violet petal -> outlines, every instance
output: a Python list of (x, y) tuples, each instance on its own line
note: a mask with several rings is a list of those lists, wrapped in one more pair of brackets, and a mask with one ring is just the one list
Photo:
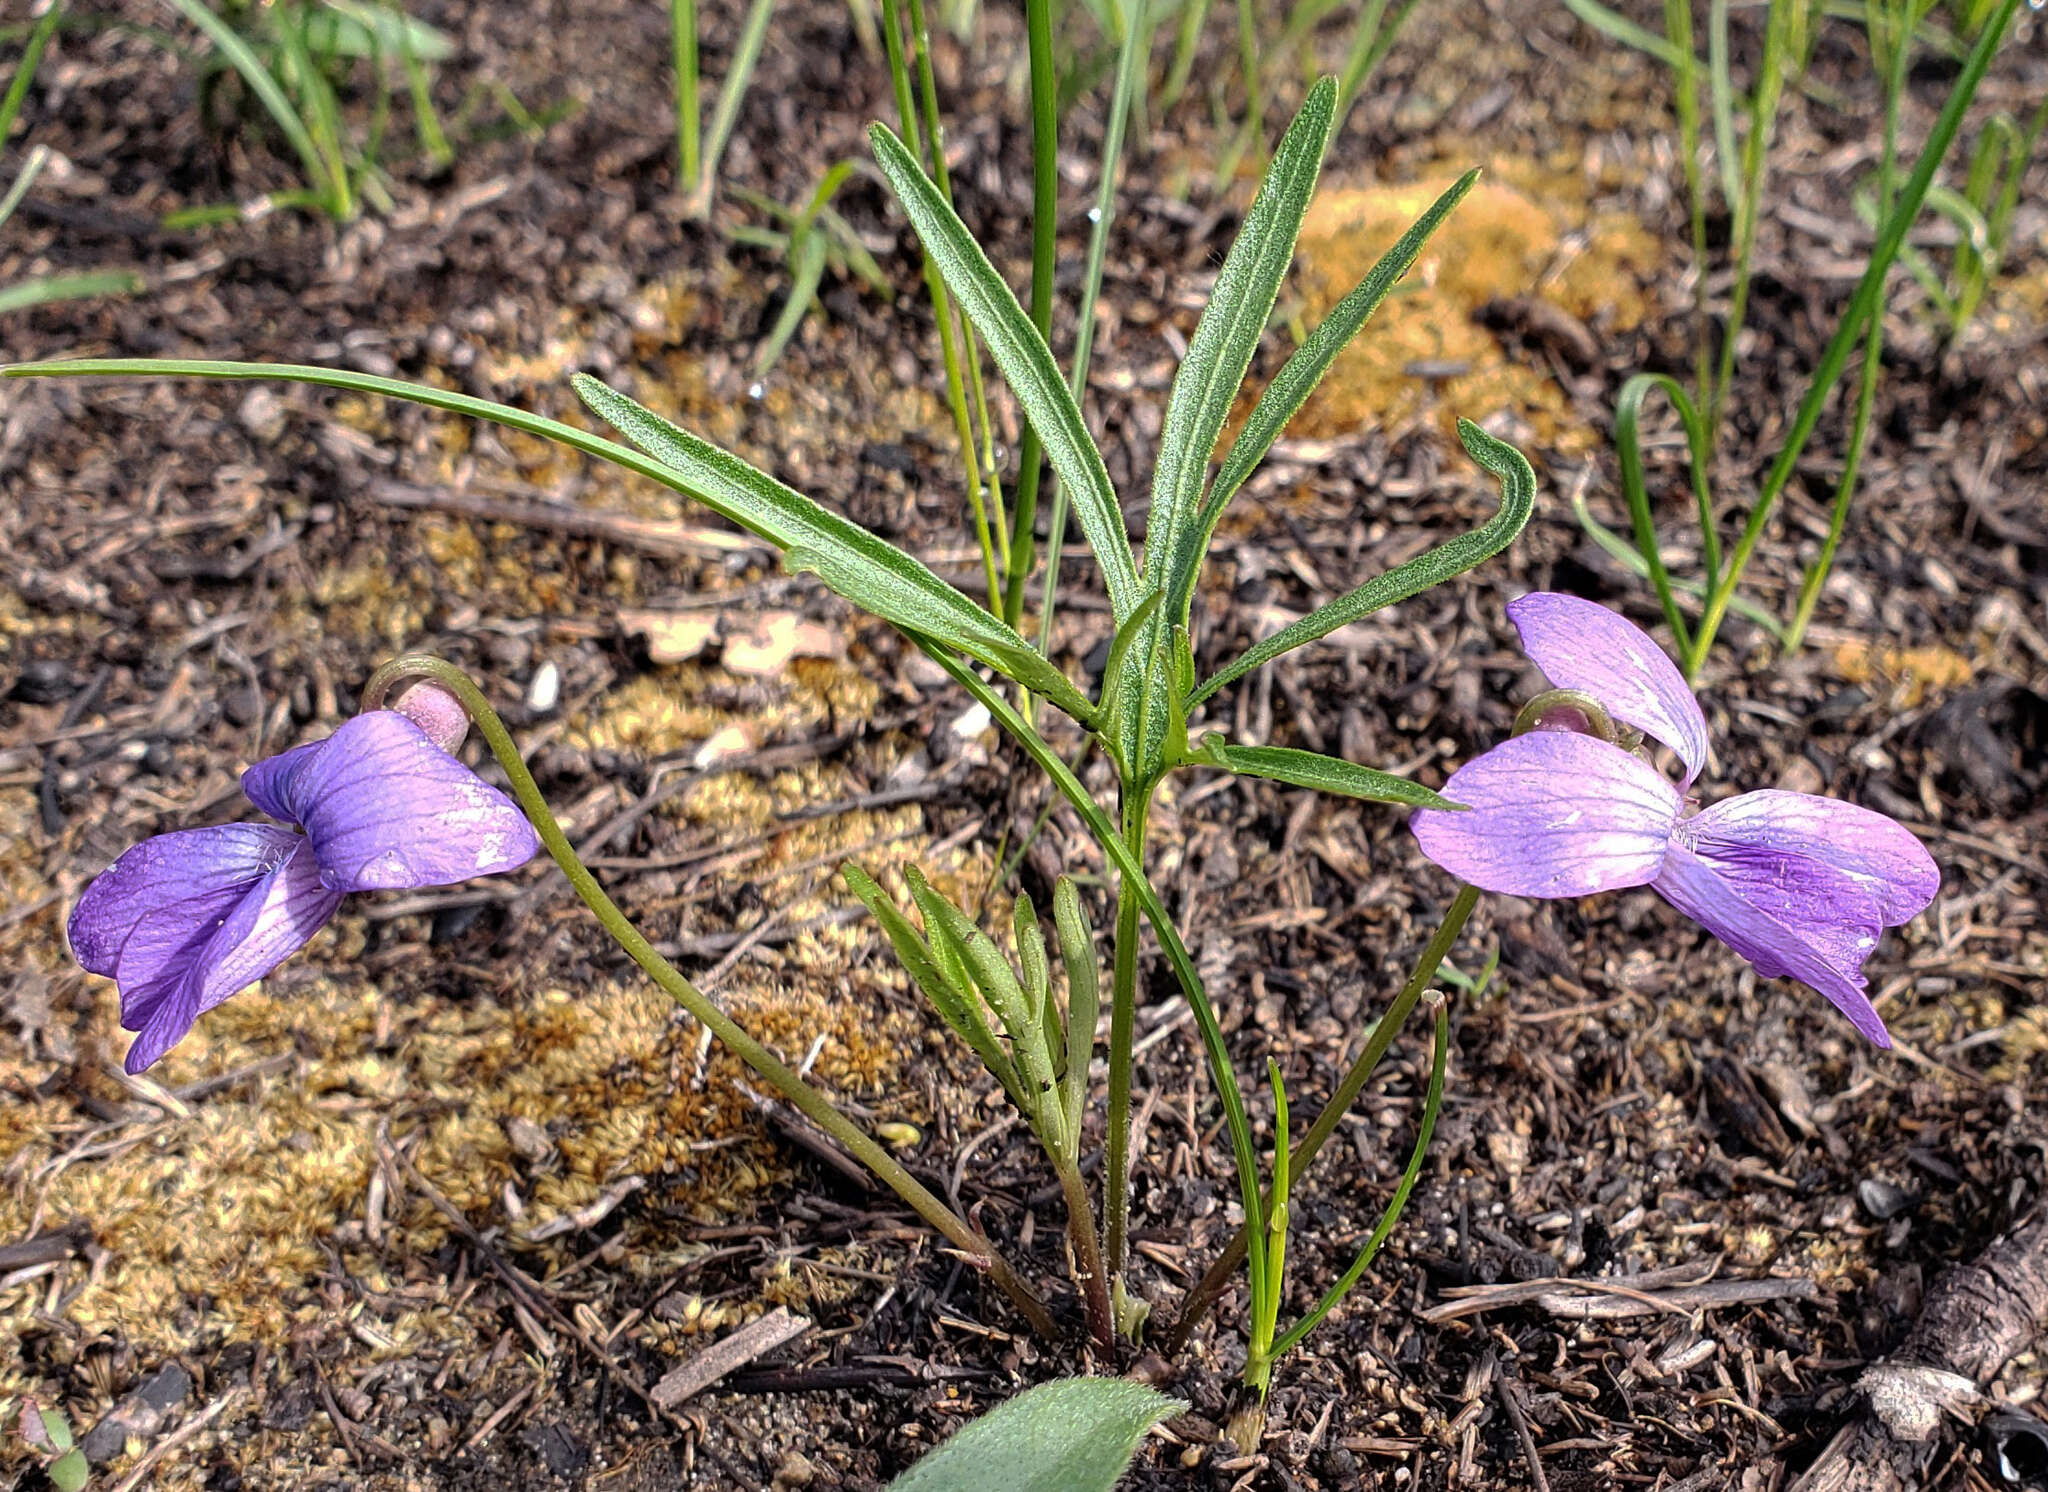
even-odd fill
[[(122, 993), (122, 1027), (139, 1033), (125, 1060), (128, 1072), (140, 1072), (157, 1060), (189, 1030), (198, 1015), (260, 979), (312, 938), (332, 915), (343, 896), (320, 885), (318, 863), (306, 838), (291, 834), (292, 850), (268, 873), (249, 885), (223, 915), (195, 925), (186, 906), (160, 907), (144, 915), (123, 950), (116, 976)], [(158, 949), (174, 945), (175, 956), (162, 957)]]
[(375, 710), (347, 722), (284, 780), (284, 807), (303, 825), (318, 855), (323, 885), (338, 892), (445, 885), (518, 867), (538, 852), (539, 839), (517, 805), (438, 747), (413, 722), (392, 711)]
[(1884, 815), (1835, 799), (1779, 790), (1759, 790), (1723, 800), (1680, 824), (1673, 837), (1711, 862), (1751, 852), (1826, 863), (1865, 885), (1875, 898), (1883, 926), (1903, 926), (1928, 905), (1939, 889), (1940, 874), (1932, 858), (1914, 834)]
[[(1791, 977), (1811, 986), (1834, 1004), (1878, 1047), (1889, 1048), (1893, 1042), (1868, 997), (1859, 967), (1877, 939), (1878, 905), (1875, 897), (1856, 879), (1823, 863), (1790, 856), (1769, 864), (1758, 861), (1710, 861), (1673, 842), (1663, 870), (1652, 884), (1661, 895), (1754, 965), (1766, 977)], [(1816, 897), (1825, 911), (1800, 911), (1802, 897)]]
[(243, 773), (241, 783), (244, 794), (264, 813), (285, 823), (298, 824), (302, 822), (297, 804), (301, 801), (295, 786), (298, 776), (329, 744), (331, 738), (299, 746), (254, 764)]
[(1645, 884), (1658, 874), (1682, 802), (1677, 789), (1648, 763), (1597, 737), (1536, 731), (1510, 739), (1461, 767), (1441, 789), (1443, 797), (1468, 806), (1465, 811), (1417, 810), (1409, 821), (1426, 856), (1453, 874), (1487, 891), (1543, 898), (1572, 897)]
[(1521, 597), (1506, 606), (1526, 652), (1555, 687), (1582, 691), (1600, 700), (1612, 717), (1640, 730), (1672, 749), (1683, 760), (1687, 785), (1700, 775), (1709, 756), (1705, 716), (1677, 667), (1647, 634), (1616, 612), (1588, 600), (1559, 593), (1539, 592)]
[(171, 914), (168, 921), (153, 921), (149, 943), (158, 962), (176, 954), (176, 942), (166, 942), (166, 929), (181, 918), (191, 929), (218, 919), (255, 882), (282, 862), (300, 838), (289, 830), (260, 824), (233, 824), (179, 831), (153, 837), (130, 847), (83, 891), (69, 919), (68, 933), (76, 960), (89, 972), (112, 978), (138, 925), (153, 912)]

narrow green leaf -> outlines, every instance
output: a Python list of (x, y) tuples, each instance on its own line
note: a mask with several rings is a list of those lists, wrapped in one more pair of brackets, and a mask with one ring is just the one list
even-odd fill
[(241, 76), (298, 154), (310, 184), (321, 194), (324, 203), (339, 216), (346, 216), (351, 203), (346, 179), (335, 180), (330, 164), (302, 116), (268, 67), (247, 41), (203, 0), (168, 0), (188, 21), (205, 34), (214, 47)]
[(816, 572), (832, 589), (891, 623), (936, 637), (992, 667), (1086, 722), (1094, 709), (1065, 676), (1011, 628), (906, 553), (798, 493), (738, 457), (704, 441), (584, 374), (571, 381), (587, 406), (682, 479), (683, 489), (731, 520), (786, 550), (789, 568)]
[(1066, 1068), (1062, 1079), (1069, 1160), (1076, 1158), (1100, 1004), (1099, 966), (1090, 925), (1073, 881), (1064, 875), (1056, 881), (1054, 903), (1055, 925), (1068, 982), (1068, 1004), (1066, 1034)]
[(1049, 1055), (1033, 1002), (1015, 970), (992, 939), (961, 910), (919, 878), (912, 884), (923, 888), (918, 898), (933, 944), (945, 939), (985, 1001), (1003, 1022), (1013, 1044), (1021, 1078), (1033, 1099), (1033, 1113), (1052, 1086)]
[(1125, 524), (1099, 450), (1088, 433), (1078, 403), (1062, 378), (1046, 343), (960, 219), (899, 137), (879, 122), (868, 131), (873, 152), (947, 286), (987, 345), (1041, 441), (1059, 481), (1066, 487), (1101, 568), (1115, 619), (1121, 622), (1140, 602), (1139, 580)]
[(1411, 269), (1429, 238), (1469, 191), (1482, 173), (1474, 168), (1449, 187), (1330, 312), (1269, 383), (1229, 451), (1202, 506), (1189, 562), (1175, 569), (1168, 601), (1170, 618), (1186, 621), (1197, 575), (1224, 510), (1325, 375), (1335, 358), (1349, 345), (1399, 280)]
[(1668, 38), (1657, 34), (1628, 19), (1597, 0), (1565, 0), (1567, 8), (1581, 20), (1610, 39), (1644, 52), (1674, 72), (1681, 70), (1686, 59)]
[(904, 967), (935, 1010), (970, 1047), (1015, 1100), (1021, 1093), (1012, 1062), (984, 1019), (979, 1002), (965, 982), (950, 976), (887, 893), (857, 865), (849, 862), (840, 867), (843, 879), (883, 928)]
[(1323, 792), (1371, 801), (1434, 809), (1457, 809), (1462, 807), (1413, 781), (1322, 754), (1290, 748), (1231, 745), (1218, 732), (1207, 736), (1193, 761), (1214, 766), (1242, 775), (1268, 779)]
[(808, 228), (793, 236), (794, 251), (791, 257), (792, 280), (788, 295), (780, 314), (756, 356), (754, 371), (756, 377), (763, 377), (778, 361), (814, 302), (826, 263), (828, 244), (823, 232)]
[(108, 295), (128, 295), (141, 293), (146, 287), (141, 275), (131, 270), (104, 270), (52, 275), (22, 280), (0, 288), (0, 314), (37, 305)]
[(1251, 670), (1380, 609), (1399, 602), (1470, 569), (1499, 553), (1519, 534), (1533, 512), (1537, 478), (1526, 458), (1514, 447), (1491, 436), (1469, 421), (1459, 420), (1459, 434), (1469, 456), (1502, 484), (1501, 508), (1486, 525), (1451, 540), (1370, 581), (1257, 644), (1200, 686), (1187, 703), (1190, 709)]
[(1060, 1035), (1052, 995), (1047, 945), (1029, 894), (1020, 891), (1013, 906), (1013, 931), (1022, 981), (1035, 1013), (1034, 1019), (1055, 1047), (1052, 1055), (1054, 1071), (1058, 1069), (1058, 1039)]
[(1337, 90), (1334, 78), (1318, 80), (1276, 149), (1271, 164), (1220, 272), (1174, 382), (1164, 419), (1147, 526), (1147, 568), (1169, 592), (1177, 590), (1192, 559), (1192, 532), (1211, 457), (1273, 308), (1317, 180), (1333, 122)]
[(1141, 1437), (1151, 1426), (1186, 1409), (1187, 1405), (1127, 1379), (1075, 1378), (1040, 1385), (999, 1406), (962, 1429), (889, 1485), (888, 1492), (1112, 1492), (1129, 1466)]
[(1106, 658), (1099, 695), (1106, 705), (1112, 706), (1130, 696), (1121, 684), (1132, 644), (1143, 634), (1162, 601), (1161, 592), (1149, 590), (1137, 608), (1115, 629)]

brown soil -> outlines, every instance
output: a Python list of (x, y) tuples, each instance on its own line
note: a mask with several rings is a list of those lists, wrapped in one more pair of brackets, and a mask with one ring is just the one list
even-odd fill
[[(1043, 802), (1001, 743), (955, 731), (967, 703), (891, 635), (670, 494), (502, 431), (293, 387), (35, 382), (0, 387), (0, 1247), (80, 1224), (0, 1283), (0, 1393), (60, 1404), (81, 1431), (148, 1393), (175, 1403), (110, 1429), (105, 1484), (179, 1488), (874, 1488), (972, 1413), (1087, 1356), (1043, 1344), (885, 1194), (856, 1187), (749, 1101), (738, 1069), (636, 977), (549, 868), (451, 894), (362, 899), (274, 979), (216, 1010), (145, 1085), (122, 1081), (114, 989), (68, 962), (62, 920), (83, 883), (141, 835), (240, 816), (239, 769), (346, 719), (370, 670), (401, 648), (440, 651), (484, 679), (618, 900), (747, 1024), (892, 1138), (1042, 1280), (1064, 1280), (1056, 1193), (989, 1083), (923, 1010), (834, 872), (915, 863), (998, 919), (1016, 885), (989, 885)], [(1216, 1446), (1243, 1340), (1234, 1303), (1159, 1377), (1194, 1404), (1142, 1456), (1136, 1488), (1530, 1486), (1520, 1415), (1551, 1488), (1777, 1486), (1816, 1456), (1944, 1263), (1974, 1256), (2038, 1195), (2046, 1148), (2048, 711), (2044, 222), (2035, 167), (2005, 277), (1966, 344), (1947, 353), (1902, 287), (1866, 491), (1806, 651), (1783, 662), (1738, 621), (1703, 685), (1718, 756), (1709, 791), (1776, 785), (1842, 795), (1907, 820), (1942, 864), (1942, 898), (1871, 964), (1897, 1052), (1873, 1053), (1809, 991), (1754, 975), (1645, 891), (1574, 904), (1485, 902), (1452, 963), (1501, 966), (1483, 999), (1460, 1001), (1445, 1118), (1410, 1214), (1350, 1305), (1284, 1367), (1258, 1457)], [(332, 362), (444, 383), (578, 419), (566, 374), (591, 370), (974, 583), (938, 354), (907, 228), (868, 178), (839, 199), (900, 289), (893, 303), (837, 280), (756, 397), (749, 367), (787, 289), (778, 261), (678, 219), (663, 7), (586, 1), (422, 6), (461, 46), (437, 85), (451, 114), (474, 84), (576, 109), (539, 135), (477, 133), (439, 178), (393, 163), (395, 209), (343, 226), (289, 212), (193, 234), (157, 230), (162, 212), (290, 185), (288, 158), (258, 130), (203, 127), (190, 74), (132, 29), (62, 35), (28, 99), (24, 137), (62, 153), (0, 245), (0, 285), (29, 272), (134, 264), (148, 294), (10, 316), (7, 360), (102, 352)], [(1225, 525), (1196, 615), (1206, 663), (1490, 512), (1492, 494), (1444, 434), (1456, 414), (1522, 441), (1546, 479), (1537, 519), (1501, 561), (1281, 662), (1211, 710), (1237, 734), (1443, 775), (1502, 734), (1531, 685), (1501, 603), (1547, 585), (1652, 613), (1571, 516), (1572, 490), (1619, 523), (1605, 418), (1623, 377), (1688, 359), (1688, 256), (1661, 76), (1552, 8), (1516, 1), (1417, 19), (1337, 143), (1284, 312), (1312, 318), (1454, 169), (1492, 167), (1420, 277), (1336, 373)], [(1452, 894), (1391, 810), (1185, 776), (1159, 813), (1157, 877), (1209, 976), (1243, 1074), (1279, 1058), (1298, 1112), (1324, 1094)], [(1089, 410), (1136, 531), (1173, 361), (1248, 195), (1207, 179), (1222, 144), (1197, 98), (1151, 124), (1121, 207)], [(1848, 194), (1875, 151), (1867, 65), (1854, 31), (1831, 22), (1781, 135), (1778, 180), (1730, 444), (1730, 471), (1760, 470), (1842, 297), (1859, 233)], [(1137, 1280), (1165, 1318), (1233, 1226), (1219, 1114), (1169, 977), (1144, 994)], [(793, 202), (893, 106), (838, 3), (783, 5), (726, 164), (729, 181)], [(961, 208), (1015, 284), (1028, 276), (1019, 20), (1000, 9), (939, 50)], [(1406, 1156), (1427, 1054), (1404, 1040), (1295, 1206), (1296, 1309), (1348, 1262)], [(1679, 1269), (1762, 1284), (1746, 1303), (1580, 1322), (1530, 1298), (1450, 1317), (1454, 1286)], [(815, 1329), (658, 1420), (632, 1389), (779, 1304)], [(1822, 535), (1842, 424), (1832, 415), (1752, 570), (1754, 594), (1783, 611)], [(1075, 299), (1100, 123), (1092, 98), (1067, 117), (1061, 305)], [(1040, 905), (1057, 868), (1100, 869), (1075, 822), (1056, 814), (1020, 874)], [(1985, 105), (2016, 109), (2048, 85), (2038, 22), (1986, 84)], [(688, 661), (654, 662), (644, 612), (715, 614), (719, 635)], [(1076, 672), (1108, 634), (1076, 560), (1059, 644)], [(1970, 1437), (1936, 1460), (1935, 1486), (1976, 1489), (1996, 1475)], [(741, 7), (710, 5), (707, 72), (723, 67)], [(1675, 440), (1658, 441), (1652, 478), (1679, 513)], [(576, 533), (533, 520), (542, 500), (601, 516)], [(1908, 126), (1923, 129), (1949, 75), (1928, 66)], [(2000, 1392), (2039, 1394), (2039, 1359), (2021, 1357)], [(1523, 293), (1545, 297), (1563, 322), (1500, 309)]]

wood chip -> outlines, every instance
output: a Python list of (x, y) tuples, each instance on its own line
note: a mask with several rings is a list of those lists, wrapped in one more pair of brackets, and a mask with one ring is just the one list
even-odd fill
[(796, 1339), (810, 1329), (811, 1321), (791, 1314), (786, 1308), (780, 1306), (733, 1332), (664, 1375), (651, 1389), (651, 1397), (661, 1408), (672, 1409), (765, 1354)]

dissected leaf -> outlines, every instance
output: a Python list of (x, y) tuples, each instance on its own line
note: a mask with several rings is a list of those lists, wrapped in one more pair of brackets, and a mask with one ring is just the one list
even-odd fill
[(880, 885), (850, 861), (840, 868), (846, 883), (882, 926), (904, 967), (940, 1016), (976, 1053), (994, 1076), (1001, 1080), (1014, 1099), (1020, 1094), (1013, 1064), (983, 1017), (979, 1001), (963, 978), (957, 978), (946, 969)]
[(687, 491), (726, 517), (784, 549), (791, 570), (812, 570), (831, 588), (881, 618), (935, 638), (970, 655), (1085, 721), (1093, 708), (1065, 676), (1012, 629), (905, 552), (797, 492), (734, 455), (700, 439), (594, 379), (579, 374), (571, 381), (583, 401), (631, 442), (675, 473)]
[(1195, 580), (1223, 511), (1324, 376), (1332, 362), (1349, 345), (1396, 284), (1411, 269), (1431, 235), (1470, 190), (1481, 173), (1474, 168), (1449, 187), (1327, 315), (1270, 382), (1233, 443), (1201, 508), (1190, 562), (1175, 574), (1168, 616), (1183, 621), (1187, 618)]
[(889, 1492), (1111, 1492), (1128, 1468), (1140, 1438), (1154, 1424), (1185, 1409), (1186, 1404), (1126, 1379), (1076, 1378), (1042, 1384), (1002, 1404), (966, 1426), (890, 1484)]
[(1264, 180), (1222, 267), (1173, 384), (1161, 434), (1147, 527), (1148, 570), (1165, 577), (1165, 589), (1173, 591), (1188, 557), (1190, 532), (1215, 447), (1270, 316), (1327, 149), (1336, 101), (1336, 80), (1326, 77), (1316, 83), (1276, 149)]
[(1123, 517), (1099, 451), (1086, 428), (1078, 405), (1042, 337), (958, 216), (901, 140), (879, 122), (868, 131), (873, 152), (942, 278), (1001, 368), (1073, 505), (1103, 573), (1114, 616), (1120, 623), (1140, 602), (1139, 579)]
[(1495, 516), (1486, 525), (1459, 536), (1370, 581), (1257, 644), (1201, 685), (1188, 702), (1191, 708), (1258, 666), (1387, 606), (1398, 603), (1470, 569), (1499, 553), (1519, 534), (1533, 512), (1537, 477), (1526, 458), (1514, 447), (1491, 436), (1470, 421), (1459, 420), (1459, 434), (1469, 455), (1501, 483), (1502, 503)]
[(1378, 802), (1436, 809), (1454, 809), (1460, 807), (1416, 782), (1322, 754), (1292, 748), (1233, 745), (1217, 733), (1206, 737), (1195, 760), (1243, 775), (1269, 779), (1322, 792)]

